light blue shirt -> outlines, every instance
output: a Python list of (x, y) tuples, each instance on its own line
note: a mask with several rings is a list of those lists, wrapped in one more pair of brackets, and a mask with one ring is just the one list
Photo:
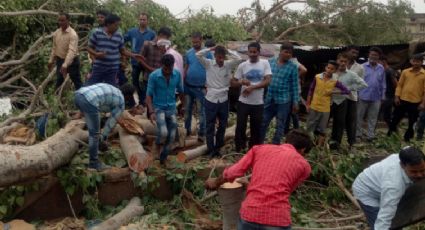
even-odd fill
[(379, 210), (377, 218), (375, 222), (374, 228), (378, 230), (386, 230), (390, 228), (392, 220), (396, 212), (398, 203), (404, 194), (406, 189), (412, 184), (412, 182), (400, 165), (399, 154), (392, 154), (383, 160), (370, 166), (357, 176), (352, 187), (355, 198), (363, 203), (363, 204), (374, 207), (379, 207)]
[(168, 83), (162, 72), (162, 67), (152, 72), (149, 76), (147, 91), (147, 95), (153, 97), (153, 107), (156, 109), (164, 109), (162, 110), (175, 109), (176, 107), (176, 91), (183, 94), (183, 85), (182, 85), (180, 72), (173, 68), (173, 72), (168, 81)]

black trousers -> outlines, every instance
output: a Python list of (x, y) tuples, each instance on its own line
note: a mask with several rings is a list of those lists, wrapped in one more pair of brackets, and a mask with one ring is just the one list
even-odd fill
[[(71, 79), (74, 84), (75, 90), (78, 90), (82, 85), (80, 70), (80, 61), (78, 56), (74, 58), (72, 63), (68, 66), (67, 71), (68, 72)], [(57, 66), (56, 73), (57, 77), (56, 84), (56, 88), (58, 88), (62, 85), (64, 81), (64, 77), (60, 71), (61, 68), (65, 60), (58, 57), (56, 57), (56, 68)]]
[(381, 116), (386, 123), (387, 123), (388, 127), (390, 126), (392, 113), (393, 113), (394, 97), (389, 97), (384, 100), (384, 101), (381, 105)]
[(353, 101), (348, 99), (346, 100), (347, 106), (345, 121), (345, 127), (347, 136), (347, 140), (349, 144), (349, 145), (353, 145), (356, 141), (356, 131), (357, 123), (356, 125), (357, 115), (357, 101)]
[(346, 123), (347, 107), (347, 100), (345, 100), (340, 104), (333, 103), (331, 107), (331, 114), (333, 121), (332, 129), (331, 140), (339, 144), (341, 143), (342, 138)]
[(237, 109), (237, 121), (235, 135), (235, 145), (238, 152), (246, 147), (247, 138), (246, 133), (248, 118), (249, 116), (250, 127), (250, 131), (249, 148), (255, 145), (261, 144), (261, 127), (262, 123), (264, 106), (263, 104), (259, 105), (251, 105), (243, 103), (238, 100)]
[(404, 139), (405, 141), (409, 141), (414, 135), (414, 131), (413, 126), (416, 121), (417, 121), (419, 113), (418, 107), (420, 103), (412, 103), (407, 101), (401, 100), (400, 101), (400, 105), (396, 106), (395, 107), (393, 114), (392, 120), (389, 129), (389, 134), (397, 130), (397, 127), (399, 123), (403, 118), (405, 114), (407, 114), (408, 120), (408, 128), (405, 133), (404, 135)]

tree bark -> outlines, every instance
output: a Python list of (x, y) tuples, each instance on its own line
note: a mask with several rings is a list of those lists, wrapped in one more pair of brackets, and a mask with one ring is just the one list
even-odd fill
[(32, 146), (0, 145), (0, 187), (2, 187), (27, 180), (39, 177), (48, 174), (57, 168), (66, 164), (70, 161), (74, 154), (78, 151), (80, 142), (87, 140), (88, 134), (87, 132), (82, 130), (84, 123), (79, 120), (75, 120), (68, 123), (65, 128), (61, 129), (54, 135), (42, 142)]
[[(186, 150), (178, 153), (176, 158), (178, 162), (182, 162), (183, 163), (203, 155), (207, 153), (207, 145), (205, 144), (192, 149)], [(233, 138), (235, 134), (235, 130), (236, 126), (232, 126), (232, 127), (227, 128), (225, 134), (225, 141), (226, 141)]]
[(143, 171), (152, 163), (154, 159), (152, 155), (144, 150), (143, 146), (139, 140), (138, 136), (130, 134), (120, 126), (118, 124), (117, 128), (119, 133), (120, 139), (120, 145), (122, 150), (125, 155), (130, 169), (135, 172), (139, 173)]
[(141, 204), (140, 198), (136, 197), (134, 197), (125, 208), (118, 213), (112, 217), (101, 223), (93, 228), (91, 229), (94, 230), (115, 230), (124, 225), (128, 224), (132, 218), (140, 215), (144, 212), (144, 208)]

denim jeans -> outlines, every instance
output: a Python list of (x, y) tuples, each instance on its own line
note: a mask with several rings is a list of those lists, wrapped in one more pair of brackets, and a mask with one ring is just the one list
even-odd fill
[[(75, 90), (78, 90), (82, 85), (80, 70), (80, 61), (78, 56), (74, 58), (72, 63), (68, 66), (67, 70), (69, 74), (70, 78), (74, 84)], [(58, 88), (62, 85), (64, 81), (64, 77), (60, 71), (61, 68), (65, 60), (58, 57), (56, 57), (56, 68), (57, 66), (56, 73), (57, 77), (56, 84), (56, 88)]]
[(99, 83), (104, 83), (112, 85), (117, 87), (118, 85), (118, 69), (114, 69), (99, 67), (93, 67), (92, 71), (91, 76), (85, 83), (84, 85), (87, 86), (93, 85)]
[[(222, 146), (224, 146), (224, 142), (225, 130), (227, 125), (229, 110), (229, 105), (228, 101), (223, 102), (219, 103), (213, 103), (207, 100), (205, 100), (206, 127), (206, 140), (208, 149), (208, 153), (212, 155), (219, 151)], [(216, 133), (215, 127), (217, 117), (219, 122), (219, 125)], [(214, 136), (215, 138), (215, 144), (214, 141)]]
[(139, 104), (144, 104), (144, 103), (146, 96), (146, 87), (142, 87), (140, 83), (140, 75), (142, 71), (142, 67), (138, 64), (132, 64), (132, 74), (131, 72), (132, 79), (132, 83), (135, 88), (139, 98)]
[(175, 139), (177, 126), (176, 108), (164, 109), (155, 108), (157, 131), (156, 145), (163, 144), (163, 149), (160, 155), (160, 161), (165, 161), (171, 149), (171, 146)]
[(185, 84), (184, 88), (186, 96), (185, 99), (185, 128), (187, 132), (187, 134), (191, 134), (191, 128), (193, 108), (194, 104), (196, 103), (198, 109), (199, 117), (200, 122), (199, 123), (198, 136), (205, 136), (206, 123), (205, 118), (205, 89), (200, 87), (192, 87)]
[(271, 101), (266, 103), (264, 106), (264, 112), (262, 124), (261, 129), (261, 142), (264, 142), (265, 140), (266, 135), (268, 127), (273, 117), (276, 117), (276, 128), (274, 136), (272, 142), (274, 144), (280, 144), (281, 141), (284, 134), (285, 127), (286, 121), (288, 117), (291, 112), (291, 107), (292, 103), (288, 102), (283, 104), (278, 104), (271, 100)]
[[(292, 120), (292, 128), (294, 129), (298, 129), (300, 126), (299, 121), (300, 123), (298, 113), (296, 113), (290, 112), (285, 122), (285, 127), (284, 134), (286, 135), (290, 130), (290, 125)], [(292, 104), (291, 107), (289, 108), (292, 108)]]
[(363, 119), (366, 114), (367, 114), (367, 128), (368, 126), (367, 133), (367, 139), (371, 139), (375, 137), (375, 129), (380, 108), (381, 101), (367, 101), (359, 99), (358, 103), (357, 120), (357, 129), (356, 133), (357, 137), (361, 137), (363, 133), (362, 129)]
[(366, 218), (371, 230), (374, 230), (374, 225), (377, 218), (378, 213), (379, 211), (379, 207), (374, 207), (363, 204), (361, 201), (357, 200), (366, 217)]
[(255, 223), (246, 221), (240, 218), (238, 223), (237, 230), (291, 230), (291, 226), (272, 226), (260, 224)]
[(99, 164), (98, 155), (98, 151), (100, 132), (100, 117), (98, 108), (88, 102), (84, 95), (76, 92), (74, 100), (77, 107), (84, 115), (89, 134), (89, 168), (97, 168)]

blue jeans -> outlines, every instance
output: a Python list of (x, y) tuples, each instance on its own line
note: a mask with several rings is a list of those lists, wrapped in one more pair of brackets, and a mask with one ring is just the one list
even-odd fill
[(378, 213), (379, 211), (379, 207), (374, 207), (363, 204), (361, 201), (357, 200), (367, 219), (367, 221), (369, 225), (371, 230), (374, 230), (374, 225), (377, 218)]
[(98, 155), (98, 151), (100, 132), (100, 117), (99, 112), (97, 107), (88, 102), (84, 95), (81, 94), (76, 92), (74, 100), (77, 107), (84, 115), (89, 134), (89, 168), (97, 168), (99, 164)]
[(238, 223), (237, 230), (291, 230), (291, 226), (272, 226), (260, 224), (255, 223), (246, 221), (240, 218)]
[(93, 66), (91, 77), (86, 81), (84, 85), (87, 86), (93, 85), (99, 83), (106, 83), (117, 87), (118, 85), (118, 69), (113, 69), (98, 67)]
[(157, 131), (156, 145), (162, 144), (164, 147), (160, 155), (160, 161), (165, 161), (171, 149), (171, 145), (175, 139), (177, 126), (176, 110), (175, 108), (167, 109), (161, 109), (155, 108)]
[(205, 118), (205, 89), (200, 87), (192, 87), (185, 84), (184, 88), (185, 90), (186, 97), (185, 106), (185, 128), (187, 132), (187, 134), (191, 134), (191, 125), (192, 121), (193, 105), (196, 103), (198, 106), (198, 110), (200, 122), (198, 132), (198, 136), (205, 136), (206, 123)]
[(146, 87), (142, 87), (140, 83), (140, 75), (142, 71), (142, 67), (138, 64), (132, 64), (132, 74), (131, 72), (132, 79), (132, 83), (135, 88), (139, 98), (139, 104), (144, 104), (144, 103), (146, 96)]
[(291, 111), (291, 107), (292, 103), (290, 102), (279, 104), (275, 103), (274, 100), (270, 100), (272, 101), (266, 103), (264, 106), (264, 112), (262, 125), (261, 130), (261, 141), (264, 142), (265, 140), (267, 130), (270, 123), (274, 116), (275, 118), (276, 116), (276, 129), (272, 142), (274, 144), (280, 144), (282, 138), (284, 134), (286, 120), (288, 116)]
[[(208, 149), (208, 153), (213, 155), (218, 152), (221, 147), (224, 146), (224, 142), (225, 130), (227, 125), (229, 110), (229, 105), (228, 101), (223, 102), (219, 103), (213, 103), (205, 99), (206, 128), (206, 140)], [(216, 120), (218, 117), (219, 125), (216, 133), (215, 128)], [(214, 135), (215, 137), (215, 144), (214, 141)]]

